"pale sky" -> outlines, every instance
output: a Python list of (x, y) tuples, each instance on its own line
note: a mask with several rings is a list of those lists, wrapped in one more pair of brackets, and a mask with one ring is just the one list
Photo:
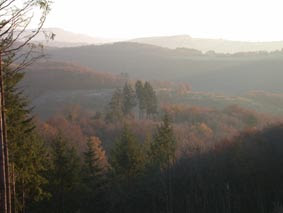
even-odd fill
[(283, 40), (283, 0), (82, 0), (78, 1), (72, 0), (54, 0), (53, 8), (44, 27), (57, 27), (74, 32), (86, 34), (97, 37), (112, 38), (134, 38), (139, 37), (187, 34), (193, 37), (210, 38), (220, 38), (234, 40), (261, 41)]

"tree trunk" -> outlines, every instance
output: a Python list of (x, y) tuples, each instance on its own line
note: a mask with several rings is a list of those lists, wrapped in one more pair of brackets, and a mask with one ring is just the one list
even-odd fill
[(25, 213), (25, 194), (24, 181), (22, 181), (22, 211), (20, 212)]
[[(6, 195), (7, 197), (6, 186), (6, 180), (5, 163), (5, 148), (3, 135), (3, 131), (2, 124), (3, 124), (2, 119), (2, 114), (1, 112), (0, 119), (0, 197), (0, 213), (7, 213), (7, 202)], [(1, 51), (0, 54), (0, 73), (2, 73), (2, 62)], [(3, 107), (1, 101), (0, 104), (0, 108), (2, 109)], [(0, 75), (0, 80), (2, 83), (2, 75)], [(0, 91), (1, 93), (0, 92), (1, 97), (3, 95), (2, 91)]]
[(11, 201), (12, 205), (12, 213), (16, 213), (16, 187), (15, 178), (14, 163), (12, 165), (11, 180), (12, 178), (12, 203)]
[[(7, 135), (6, 120), (5, 107), (4, 86), (3, 71), (1, 68), (0, 73), (0, 84), (1, 102), (1, 112), (2, 120), (1, 118), (2, 123), (2, 127), (3, 141), (4, 147), (5, 165), (5, 169), (6, 187), (6, 195), (7, 209), (7, 213), (11, 213), (11, 191), (10, 180), (9, 163), (9, 159), (8, 144)], [(1, 63), (1, 59), (0, 61)]]

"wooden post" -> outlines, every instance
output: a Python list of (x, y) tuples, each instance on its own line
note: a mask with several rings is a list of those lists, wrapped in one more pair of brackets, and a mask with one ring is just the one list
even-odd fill
[[(0, 213), (7, 213), (7, 200), (6, 181), (5, 162), (5, 148), (3, 135), (3, 131), (2, 124), (3, 126), (2, 117), (2, 112), (0, 115), (0, 197)], [(2, 54), (0, 50), (0, 73), (2, 73)], [(3, 105), (2, 107), (2, 102), (0, 102), (0, 107), (2, 111)], [(0, 75), (0, 82), (2, 82), (2, 75)], [(2, 91), (0, 91), (1, 92), (0, 95), (3, 96)]]

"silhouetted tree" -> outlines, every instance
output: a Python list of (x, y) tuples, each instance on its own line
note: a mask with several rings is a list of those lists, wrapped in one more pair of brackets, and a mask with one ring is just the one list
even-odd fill
[(123, 111), (124, 115), (130, 115), (133, 109), (136, 105), (136, 96), (135, 92), (132, 87), (129, 83), (125, 83), (123, 90)]
[(84, 152), (84, 164), (82, 172), (83, 180), (82, 192), (83, 190), (81, 208), (85, 212), (93, 212), (91, 211), (100, 212), (105, 212), (107, 208), (106, 197), (107, 177), (107, 173), (109, 165), (103, 148), (101, 145), (101, 141), (96, 137), (92, 137), (88, 139), (86, 152)]
[(144, 113), (146, 108), (146, 100), (144, 86), (142, 82), (138, 80), (135, 85), (136, 95), (138, 100), (139, 114), (139, 118), (143, 118)]
[(153, 88), (149, 82), (145, 82), (144, 87), (144, 94), (146, 106), (146, 111), (148, 119), (149, 118), (151, 114), (152, 115), (157, 113), (157, 99), (156, 94)]
[(137, 175), (143, 170), (144, 164), (144, 157), (142, 151), (141, 146), (137, 141), (136, 137), (131, 132), (127, 126), (125, 126), (122, 132), (120, 139), (115, 143), (114, 147), (111, 152), (110, 162), (113, 169), (115, 173), (123, 179), (127, 179), (128, 180), (132, 177), (136, 176)]
[(123, 104), (124, 106), (123, 98), (123, 94), (121, 90), (120, 89), (116, 89), (113, 95), (109, 104), (109, 111), (108, 111), (106, 116), (106, 120), (113, 121), (117, 121), (122, 119), (123, 115)]
[(49, 202), (49, 205), (51, 209), (47, 208), (41, 211), (49, 212), (51, 211), (56, 213), (69, 212), (76, 212), (79, 208), (79, 201), (77, 198), (77, 193), (79, 192), (80, 180), (80, 161), (75, 149), (71, 147), (65, 139), (59, 134), (51, 144), (51, 157), (50, 155), (51, 166), (50, 171), (48, 171), (49, 188), (52, 198)]

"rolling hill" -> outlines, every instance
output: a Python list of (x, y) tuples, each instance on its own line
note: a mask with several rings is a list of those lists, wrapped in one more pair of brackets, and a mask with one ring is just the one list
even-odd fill
[[(77, 64), (58, 61), (54, 61), (46, 60), (35, 64), (27, 69), (25, 77), (20, 87), (25, 89), (26, 94), (31, 99), (33, 107), (35, 106), (34, 112), (43, 119), (47, 118), (68, 105), (80, 105), (86, 109), (94, 111), (99, 110), (103, 111), (110, 99), (114, 89), (123, 85), (126, 79), (122, 75), (118, 75), (105, 72), (99, 72), (95, 69), (87, 68)], [(157, 90), (158, 98), (161, 103), (184, 104), (194, 106), (213, 107), (211, 108), (222, 109), (231, 105), (235, 105), (265, 113), (276, 115), (283, 115), (283, 93), (259, 92), (261, 91), (244, 92), (240, 95), (236, 95), (226, 91), (233, 91), (245, 88), (251, 84), (258, 84), (262, 88), (276, 90), (276, 86), (275, 82), (278, 82), (277, 87), (279, 91), (282, 80), (279, 76), (275, 81), (272, 75), (264, 80), (260, 81), (257, 75), (268, 76), (268, 67), (272, 67), (271, 63), (275, 64), (277, 58), (269, 56), (270, 63), (257, 59), (257, 63), (262, 63), (258, 70), (250, 73), (250, 78), (255, 80), (250, 82), (248, 77), (241, 79), (241, 76), (246, 76), (249, 74), (236, 67), (229, 72), (233, 71), (234, 75), (218, 72), (211, 76), (207, 73), (203, 71), (198, 80), (205, 83), (197, 86), (203, 90), (211, 86), (210, 91), (201, 92), (195, 89), (182, 94), (178, 92), (181, 85), (177, 81), (161, 82), (169, 76), (160, 74), (158, 81), (151, 81)], [(155, 55), (161, 51), (172, 60), (177, 54), (167, 49), (160, 49), (153, 46), (144, 48), (151, 48), (150, 54)], [(213, 93), (214, 82), (220, 93)], [(248, 65), (253, 67), (255, 62), (246, 62), (245, 66), (248, 67)], [(281, 73), (280, 64), (277, 60), (278, 71), (278, 75)], [(192, 75), (187, 81), (191, 83), (191, 79), (197, 79), (197, 77)], [(150, 69), (156, 76), (159, 70)], [(189, 56), (191, 57), (200, 60), (199, 56)], [(140, 79), (144, 80), (145, 76), (140, 75)], [(227, 80), (223, 79), (226, 76), (232, 79)], [(140, 50), (139, 54), (143, 55), (144, 51)], [(220, 62), (226, 57), (222, 56)], [(206, 56), (201, 56), (208, 60)], [(151, 64), (146, 64), (143, 66), (148, 66)], [(117, 71), (114, 66), (113, 71)], [(191, 51), (195, 54), (197, 52)], [(210, 58), (216, 60), (217, 58)], [(193, 81), (192, 85), (195, 85)]]
[(197, 38), (193, 38), (188, 35), (178, 35), (174, 36), (154, 37), (141, 38), (137, 38), (130, 41), (140, 43), (149, 44), (172, 49), (179, 48), (188, 48), (197, 49), (206, 52), (211, 50), (216, 52), (223, 53), (249, 52), (252, 51), (270, 51), (281, 50), (283, 47), (283, 41), (265, 42), (253, 42), (237, 41), (233, 41), (221, 39), (213, 39)]
[(216, 54), (203, 54), (199, 51), (188, 49), (175, 49), (163, 48), (151, 45), (125, 42), (111, 44), (86, 46), (80, 47), (51, 49), (48, 53), (51, 59), (75, 63), (94, 69), (100, 72), (106, 72), (115, 74), (128, 73), (131, 78), (137, 78), (149, 80), (157, 80), (189, 83), (194, 91), (214, 92), (233, 95), (255, 90), (261, 90), (269, 92), (283, 93), (282, 83), (283, 75), (282, 69), (283, 65), (283, 52), (277, 51), (270, 53), (261, 52), (257, 53)]
[(100, 73), (88, 68), (70, 63), (55, 61), (43, 61), (35, 64), (28, 68), (27, 68), (25, 76), (19, 87), (23, 89), (35, 108), (34, 110), (35, 114), (43, 118), (46, 118), (60, 110), (67, 105), (79, 104), (87, 108), (99, 109), (103, 108), (110, 98), (113, 90), (118, 87), (122, 86), (125, 80), (119, 76), (107, 73)]

